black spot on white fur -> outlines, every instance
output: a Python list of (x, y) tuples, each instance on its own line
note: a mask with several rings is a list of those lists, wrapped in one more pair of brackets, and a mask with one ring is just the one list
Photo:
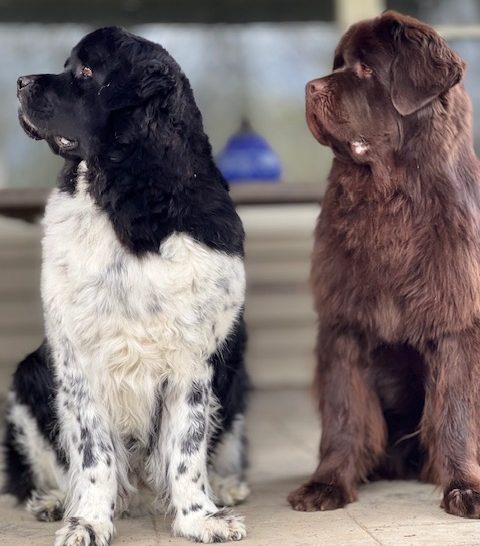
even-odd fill
[(191, 411), (189, 420), (190, 424), (187, 435), (186, 436), (182, 443), (182, 453), (190, 455), (199, 450), (201, 444), (205, 437), (206, 428), (205, 415), (204, 409)]
[(192, 406), (199, 405), (205, 405), (207, 402), (207, 386), (203, 383), (199, 383), (195, 382), (193, 385), (188, 398), (188, 403)]

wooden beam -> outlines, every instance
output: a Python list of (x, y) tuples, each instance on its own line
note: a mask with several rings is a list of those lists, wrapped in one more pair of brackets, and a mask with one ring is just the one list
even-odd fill
[(55, 23), (68, 22), (85, 23), (94, 25), (115, 24), (129, 25), (145, 23), (167, 22), (184, 23), (239, 23), (252, 22), (309, 21), (313, 20), (332, 21), (334, 17), (334, 0), (325, 1), (297, 0), (215, 0), (127, 0), (120, 2), (116, 0), (83, 0), (79, 3), (68, 0), (61, 2), (57, 0), (2, 0), (0, 10), (0, 22), (32, 22)]
[[(310, 183), (239, 183), (231, 185), (231, 194), (233, 199), (238, 206), (249, 205), (282, 205), (306, 203), (321, 203), (324, 185), (320, 183), (316, 184)], [(42, 216), (47, 198), (52, 188), (25, 188), (15, 189), (0, 189), (0, 215), (22, 219), (31, 222)]]

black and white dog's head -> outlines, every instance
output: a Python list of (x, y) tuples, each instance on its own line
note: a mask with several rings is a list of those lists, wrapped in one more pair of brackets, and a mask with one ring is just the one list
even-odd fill
[(73, 194), (77, 185), (80, 161), (84, 161), (88, 171), (83, 176), (96, 203), (108, 215), (120, 241), (136, 254), (158, 250), (163, 239), (173, 232), (186, 232), (211, 247), (231, 253), (241, 253), (243, 249), (243, 230), (228, 193), (228, 186), (214, 163), (210, 144), (188, 80), (176, 62), (161, 46), (116, 27), (106, 27), (88, 34), (72, 51), (62, 73), (25, 76), (18, 78), (19, 116), (22, 127), (33, 138), (46, 140), (54, 152), (65, 158), (66, 162), (58, 181), (59, 188)]
[(188, 82), (172, 57), (160, 46), (117, 27), (106, 27), (91, 33), (81, 40), (65, 63), (63, 72), (59, 74), (43, 74), (18, 77), (17, 92), (20, 105), (19, 114), (20, 122), (29, 136), (47, 141), (54, 152), (68, 158), (86, 159), (96, 154), (113, 152), (112, 140), (130, 140), (125, 134), (125, 127), (119, 127), (122, 117), (132, 118), (132, 110), (145, 107), (150, 99), (155, 98), (157, 106), (173, 111), (178, 94), (189, 92)]

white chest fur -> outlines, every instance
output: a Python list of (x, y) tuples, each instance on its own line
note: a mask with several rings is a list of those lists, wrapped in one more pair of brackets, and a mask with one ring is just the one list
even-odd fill
[(162, 243), (159, 253), (138, 258), (127, 251), (118, 241), (106, 214), (99, 210), (86, 191), (85, 183), (80, 179), (75, 196), (54, 190), (48, 202), (44, 222), (42, 293), (48, 339), (61, 343), (67, 339), (76, 355), (76, 363), (87, 378), (93, 393), (121, 435), (143, 436), (148, 433), (150, 418), (155, 405), (156, 390), (161, 382), (172, 374), (190, 380), (204, 373), (209, 356), (222, 344), (232, 327), (244, 302), (245, 278), (242, 259), (212, 250), (183, 233), (173, 233)]

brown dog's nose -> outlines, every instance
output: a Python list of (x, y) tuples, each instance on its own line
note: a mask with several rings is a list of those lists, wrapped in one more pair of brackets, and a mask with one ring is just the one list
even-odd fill
[(17, 83), (17, 90), (19, 91), (31, 84), (34, 81), (32, 77), (28, 76), (22, 76), (18, 78)]
[(322, 91), (325, 87), (325, 83), (323, 79), (316, 79), (307, 83), (307, 92), (312, 95), (316, 94)]

